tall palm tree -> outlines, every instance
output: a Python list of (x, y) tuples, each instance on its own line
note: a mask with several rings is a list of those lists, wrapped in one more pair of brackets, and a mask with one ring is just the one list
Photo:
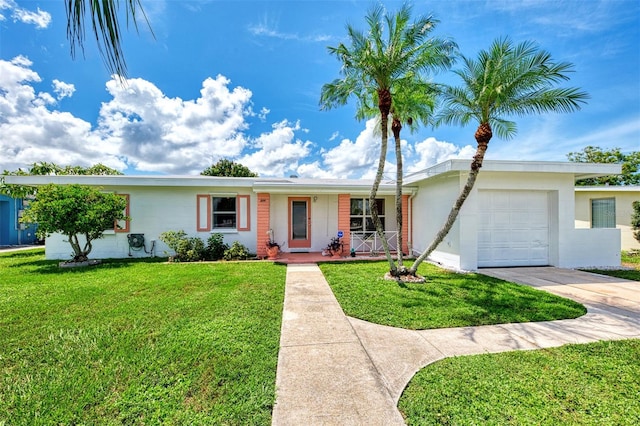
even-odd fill
[(394, 91), (393, 102), (391, 110), (391, 131), (393, 135), (395, 144), (395, 154), (397, 163), (396, 176), (396, 192), (395, 196), (396, 206), (397, 229), (401, 231), (397, 232), (397, 259), (398, 275), (407, 275), (407, 270), (403, 263), (403, 253), (401, 249), (403, 243), (401, 230), (403, 226), (402, 209), (403, 165), (401, 139), (401, 132), (405, 122), (411, 132), (417, 130), (419, 124), (426, 125), (433, 124), (432, 119), (437, 97), (437, 90), (431, 82), (420, 79), (416, 79), (404, 84), (399, 84)]
[[(89, 8), (92, 29), (100, 52), (109, 71), (122, 78), (126, 78), (126, 64), (121, 45), (121, 33), (118, 12), (120, 5), (119, 0), (64, 0), (67, 14), (67, 36), (71, 46), (71, 56), (75, 57), (77, 47), (84, 51), (86, 10)], [(130, 17), (137, 31), (138, 10), (149, 24), (140, 0), (124, 0), (125, 14), (128, 23)]]
[[(381, 147), (376, 176), (369, 195), (369, 202), (372, 219), (383, 246), (393, 276), (397, 275), (397, 269), (393, 260), (376, 207), (376, 196), (383, 175), (389, 135), (388, 121), (394, 102), (394, 96), (422, 88), (425, 73), (450, 66), (452, 59), (451, 53), (455, 45), (450, 41), (427, 37), (438, 21), (430, 16), (422, 16), (411, 22), (411, 6), (405, 3), (398, 12), (392, 15), (387, 14), (381, 5), (374, 6), (365, 17), (368, 27), (367, 33), (355, 29), (350, 25), (346, 25), (350, 46), (341, 43), (336, 47), (328, 47), (330, 54), (335, 55), (342, 64), (341, 73), (343, 77), (326, 84), (322, 87), (320, 104), (323, 110), (343, 105), (353, 96), (357, 100), (356, 118), (362, 120), (376, 115), (380, 118)], [(402, 173), (401, 155), (397, 154), (400, 177)], [(396, 206), (401, 203), (401, 196), (396, 201)], [(401, 178), (397, 183), (401, 190)], [(398, 113), (406, 111), (397, 109)], [(401, 226), (398, 230), (401, 235)], [(398, 250), (402, 248), (400, 243)]]
[(452, 208), (443, 226), (436, 235), (428, 248), (417, 258), (409, 270), (414, 275), (418, 266), (442, 241), (453, 225), (464, 202), (472, 190), (483, 162), (484, 156), (494, 132), (501, 138), (509, 139), (515, 136), (517, 129), (515, 122), (507, 120), (508, 116), (515, 115), (520, 116), (550, 112), (572, 112), (580, 109), (581, 105), (589, 98), (588, 94), (577, 88), (556, 88), (557, 83), (569, 80), (567, 73), (573, 71), (573, 65), (567, 62), (554, 62), (549, 53), (539, 48), (535, 43), (528, 41), (516, 45), (508, 38), (502, 38), (494, 41), (489, 50), (480, 51), (477, 60), (462, 56), (463, 68), (454, 72), (462, 79), (463, 84), (459, 87), (445, 87), (443, 93), (444, 109), (437, 115), (436, 124), (466, 125), (473, 121), (479, 123), (475, 135), (477, 150), (472, 160), (467, 181)]

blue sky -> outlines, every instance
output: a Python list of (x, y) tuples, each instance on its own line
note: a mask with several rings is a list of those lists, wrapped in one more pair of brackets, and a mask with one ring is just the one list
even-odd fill
[[(0, 170), (14, 170), (41, 161), (87, 166), (101, 162), (129, 174), (196, 174), (223, 157), (243, 164), (263, 176), (372, 178), (379, 153), (379, 137), (375, 133), (375, 123), (355, 121), (353, 103), (330, 111), (320, 111), (318, 104), (321, 87), (339, 76), (339, 62), (327, 53), (327, 48), (346, 41), (346, 23), (365, 30), (364, 16), (373, 3), (369, 1), (233, 1), (141, 0), (156, 38), (141, 22), (138, 33), (132, 28), (124, 32), (123, 45), (130, 78), (124, 86), (110, 76), (89, 33), (84, 53), (72, 60), (66, 35), (66, 19), (63, 0), (18, 1), (0, 0)], [(453, 38), (464, 55), (474, 57), (497, 37), (508, 36), (514, 41), (534, 40), (558, 61), (570, 61), (576, 66), (567, 85), (580, 87), (591, 95), (589, 103), (576, 113), (513, 118), (518, 124), (518, 135), (509, 142), (493, 137), (486, 159), (566, 161), (566, 154), (591, 145), (620, 148), (626, 152), (640, 150), (640, 3), (636, 0), (580, 0), (576, 1), (502, 0), (472, 1), (413, 1), (414, 15), (432, 14), (440, 21), (432, 35)], [(423, 128), (415, 133), (403, 132), (405, 171), (417, 171), (450, 158), (470, 158), (475, 149), (474, 126)], [(457, 83), (451, 72), (432, 76), (435, 82)], [(395, 158), (390, 152), (386, 169), (387, 178), (394, 177)], [(398, 10), (400, 2), (381, 2), (390, 11)]]

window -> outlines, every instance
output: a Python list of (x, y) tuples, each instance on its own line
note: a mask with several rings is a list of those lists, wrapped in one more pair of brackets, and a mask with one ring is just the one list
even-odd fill
[(592, 221), (591, 226), (593, 228), (616, 228), (616, 223), (615, 202), (615, 198), (608, 198), (604, 199), (591, 199), (591, 217)]
[(216, 197), (212, 197), (213, 207), (213, 228), (236, 229), (236, 197)]
[[(371, 212), (368, 199), (358, 199), (352, 198), (350, 201), (350, 232), (372, 232), (376, 230), (371, 216)], [(384, 199), (376, 199), (376, 206), (378, 215), (384, 230), (385, 224), (385, 206)]]
[(250, 222), (249, 195), (235, 195), (219, 194), (213, 195), (205, 194), (197, 195), (197, 231), (250, 231)]

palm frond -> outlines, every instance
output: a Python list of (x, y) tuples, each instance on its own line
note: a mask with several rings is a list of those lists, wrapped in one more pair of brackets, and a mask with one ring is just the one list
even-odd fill
[[(67, 37), (70, 43), (71, 56), (75, 58), (78, 47), (84, 53), (86, 10), (89, 6), (92, 31), (95, 37), (99, 51), (108, 70), (122, 78), (126, 78), (127, 68), (121, 43), (122, 39), (121, 27), (118, 16), (119, 0), (66, 0), (65, 4), (67, 16)], [(147, 18), (142, 7), (140, 0), (128, 0), (124, 1), (127, 26), (130, 18), (137, 32), (138, 28), (137, 10), (141, 12), (153, 35)]]
[(568, 73), (573, 71), (573, 65), (567, 62), (554, 62), (549, 53), (543, 50), (534, 42), (526, 41), (516, 45), (507, 37), (496, 39), (488, 50), (481, 50), (475, 59), (462, 56), (462, 68), (453, 71), (462, 79), (462, 85), (457, 88), (448, 88), (442, 92), (444, 108), (438, 115), (437, 124), (465, 124), (471, 117), (479, 123), (490, 123), (499, 137), (510, 138), (514, 136), (516, 131), (515, 123), (506, 119), (513, 114), (519, 116), (552, 112), (570, 112), (578, 110), (589, 97), (587, 93), (577, 88), (566, 88), (556, 87), (559, 83), (569, 80)]

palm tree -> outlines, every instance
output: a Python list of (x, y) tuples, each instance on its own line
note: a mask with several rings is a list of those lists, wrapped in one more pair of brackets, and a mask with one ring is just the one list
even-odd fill
[[(357, 100), (356, 119), (363, 119), (378, 115), (380, 121), (381, 147), (376, 176), (369, 195), (369, 203), (372, 219), (382, 242), (392, 275), (396, 276), (397, 272), (376, 207), (376, 195), (382, 179), (388, 143), (388, 120), (394, 104), (394, 95), (400, 98), (414, 90), (421, 90), (425, 85), (424, 74), (433, 70), (448, 68), (452, 60), (451, 52), (456, 46), (450, 41), (427, 37), (437, 22), (432, 16), (423, 16), (410, 23), (411, 13), (411, 6), (406, 4), (394, 15), (387, 15), (381, 5), (374, 6), (367, 14), (365, 18), (369, 28), (368, 33), (364, 33), (347, 24), (347, 31), (351, 46), (341, 44), (336, 47), (329, 47), (329, 52), (342, 62), (341, 74), (344, 76), (322, 86), (320, 105), (323, 110), (346, 104), (352, 96)], [(402, 175), (401, 156), (398, 152), (399, 177)], [(395, 111), (399, 114), (409, 111), (399, 107)], [(396, 198), (396, 207), (401, 204), (401, 191), (400, 198)], [(400, 192), (402, 182), (401, 177), (397, 183)], [(399, 252), (402, 248), (400, 235)], [(402, 214), (397, 215), (400, 222)]]
[[(67, 14), (67, 36), (71, 46), (71, 56), (75, 57), (77, 45), (84, 51), (85, 29), (85, 14), (88, 6), (90, 10), (91, 25), (100, 52), (109, 71), (122, 78), (126, 78), (126, 64), (121, 45), (121, 34), (118, 16), (119, 0), (64, 0)], [(130, 17), (137, 31), (137, 11), (139, 10), (147, 23), (147, 19), (140, 0), (124, 0), (127, 23)]]
[[(405, 122), (412, 132), (418, 128), (418, 124), (428, 125), (432, 124), (432, 117), (436, 102), (437, 92), (435, 86), (430, 82), (418, 79), (406, 85), (400, 85), (394, 90), (393, 103), (391, 110), (391, 117), (392, 121), (391, 128), (395, 143), (395, 153), (397, 161), (396, 180), (396, 193), (395, 197), (396, 207), (397, 229), (402, 230), (403, 223), (402, 210), (403, 165), (400, 134)], [(405, 275), (409, 272), (403, 264), (402, 241), (402, 232), (397, 232), (397, 247), (399, 248), (397, 256), (398, 276)]]
[(453, 225), (463, 204), (473, 187), (483, 162), (484, 156), (494, 132), (501, 138), (509, 139), (516, 135), (517, 128), (515, 122), (507, 120), (508, 116), (515, 115), (520, 116), (550, 112), (572, 112), (580, 109), (581, 103), (585, 103), (589, 97), (587, 93), (575, 88), (556, 88), (557, 83), (569, 80), (567, 73), (572, 71), (573, 65), (567, 62), (554, 62), (548, 52), (540, 49), (535, 43), (528, 41), (516, 45), (508, 38), (502, 38), (494, 41), (489, 51), (482, 50), (476, 60), (462, 56), (463, 68), (454, 72), (462, 79), (463, 85), (459, 87), (445, 87), (442, 94), (444, 107), (436, 119), (437, 124), (466, 125), (474, 120), (479, 124), (475, 133), (477, 149), (472, 161), (467, 181), (441, 229), (437, 233), (429, 247), (417, 258), (409, 270), (414, 275), (418, 266), (442, 241)]

